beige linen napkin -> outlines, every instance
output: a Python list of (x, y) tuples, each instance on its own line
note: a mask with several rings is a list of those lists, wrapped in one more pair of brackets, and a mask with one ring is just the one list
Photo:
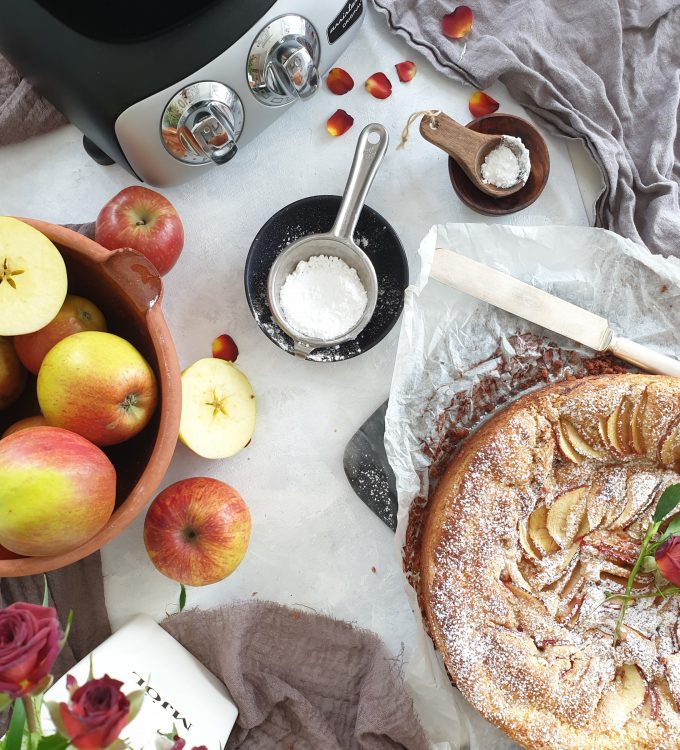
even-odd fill
[(397, 665), (376, 634), (355, 628), (350, 624), (309, 612), (287, 608), (271, 602), (244, 602), (209, 611), (192, 610), (169, 618), (162, 625), (226, 685), (239, 710), (239, 718), (227, 744), (227, 750), (366, 750), (426, 750), (429, 746), (402, 681)]

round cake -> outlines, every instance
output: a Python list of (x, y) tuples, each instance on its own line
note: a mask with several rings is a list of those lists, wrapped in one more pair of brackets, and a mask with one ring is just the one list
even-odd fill
[(421, 595), (430, 632), (454, 683), (480, 712), (525, 747), (540, 750), (677, 750), (680, 746), (680, 595), (658, 596), (654, 573), (639, 573), (619, 636), (614, 635), (622, 600), (611, 595), (623, 592), (661, 492), (680, 479), (680, 378), (627, 374), (592, 377), (558, 383), (524, 396), (486, 422), (465, 443), (440, 480), (428, 510), (421, 556)]

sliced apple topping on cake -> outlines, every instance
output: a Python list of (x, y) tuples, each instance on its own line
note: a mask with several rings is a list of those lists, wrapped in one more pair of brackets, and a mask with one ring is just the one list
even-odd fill
[(543, 504), (534, 510), (529, 517), (528, 524), (528, 532), (529, 538), (540, 552), (544, 555), (552, 554), (558, 550), (559, 546), (548, 530), (547, 523), (548, 510)]
[(599, 708), (600, 713), (607, 721), (615, 726), (623, 726), (634, 711), (644, 703), (646, 695), (646, 685), (636, 665), (626, 664), (618, 671), (612, 687), (602, 696)]
[(671, 467), (675, 467), (680, 459), (680, 417), (671, 426), (662, 440), (659, 445), (659, 460), (664, 466)]
[(566, 492), (558, 497), (548, 509), (546, 521), (547, 530), (561, 548), (573, 542), (581, 525), (585, 512), (585, 499), (588, 487), (584, 485)]

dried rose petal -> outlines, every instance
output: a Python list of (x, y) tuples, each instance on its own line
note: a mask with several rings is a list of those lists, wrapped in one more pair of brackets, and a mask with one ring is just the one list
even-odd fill
[(333, 67), (329, 72), (326, 80), (329, 90), (336, 95), (343, 95), (350, 91), (354, 86), (354, 82), (351, 76), (344, 69), (337, 67)]
[(212, 343), (212, 353), (213, 357), (222, 359), (231, 362), (235, 362), (239, 353), (238, 348), (232, 337), (227, 334), (220, 334)]
[(337, 137), (348, 131), (354, 123), (354, 119), (343, 109), (338, 109), (328, 120), (326, 126), (327, 130), (331, 136)]
[(445, 15), (442, 19), (442, 33), (449, 38), (458, 39), (466, 37), (471, 31), (473, 19), (473, 14), (471, 9), (467, 6), (457, 6), (452, 13)]
[(498, 102), (487, 94), (478, 90), (469, 97), (469, 110), (474, 117), (479, 117), (493, 113), (499, 108), (499, 102)]
[(380, 99), (386, 99), (391, 95), (392, 89), (391, 83), (385, 74), (381, 72), (377, 72), (368, 78), (365, 83), (366, 90), (373, 96)]
[(400, 82), (408, 82), (412, 80), (416, 73), (416, 64), (411, 61), (405, 61), (395, 65)]

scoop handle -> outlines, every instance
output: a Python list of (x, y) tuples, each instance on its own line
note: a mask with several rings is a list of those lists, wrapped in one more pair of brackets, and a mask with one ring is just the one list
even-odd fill
[[(389, 138), (386, 130), (381, 124), (373, 123), (365, 127), (360, 134), (355, 152), (354, 158), (341, 203), (331, 234), (348, 241), (353, 241), (353, 234), (367, 195), (378, 169), (387, 149)], [(372, 143), (369, 139), (372, 135), (377, 137), (377, 141)]]

